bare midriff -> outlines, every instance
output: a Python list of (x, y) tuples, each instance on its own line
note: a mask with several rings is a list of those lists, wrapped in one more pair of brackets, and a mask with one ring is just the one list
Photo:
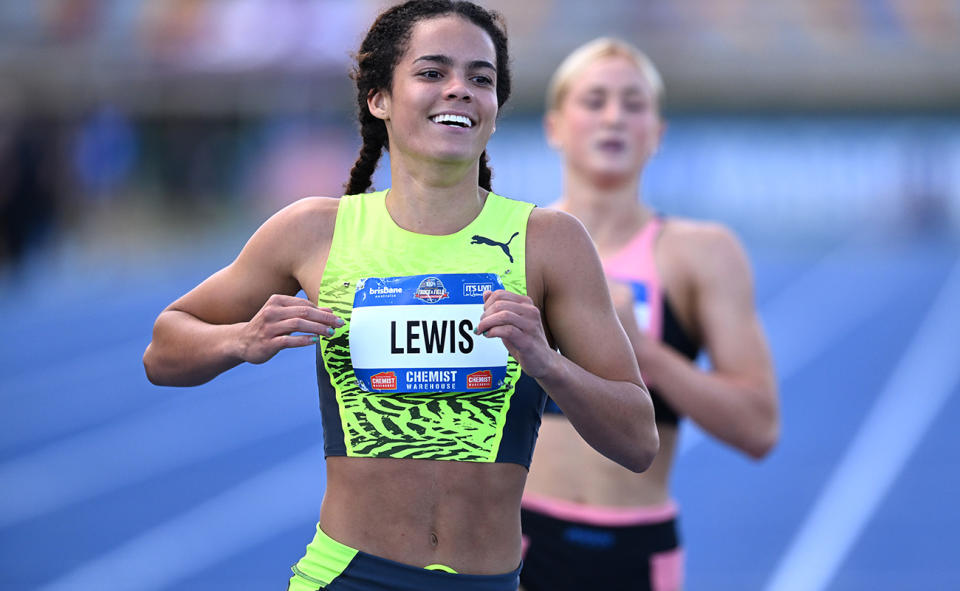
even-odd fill
[(566, 418), (561, 415), (545, 415), (541, 425), (531, 470), (526, 486), (526, 493), (587, 505), (613, 507), (649, 507), (662, 505), (670, 500), (669, 479), (677, 438), (677, 430), (674, 425), (657, 424), (660, 437), (660, 449), (651, 467), (643, 473), (633, 473), (601, 455), (586, 443)]
[(321, 511), (320, 527), (330, 537), (343, 544), (376, 556), (419, 567), (435, 564), (445, 565), (462, 574), (501, 574), (515, 570), (520, 565), (520, 539), (519, 505), (528, 469), (518, 464), (376, 458), (327, 457), (327, 485)]

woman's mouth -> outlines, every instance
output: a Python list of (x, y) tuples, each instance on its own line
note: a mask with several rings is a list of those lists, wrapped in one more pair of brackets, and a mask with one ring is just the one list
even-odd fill
[(468, 117), (463, 115), (446, 113), (440, 113), (429, 118), (435, 123), (453, 127), (470, 128), (473, 126), (473, 121)]
[(606, 140), (601, 140), (596, 144), (599, 150), (606, 153), (617, 154), (624, 152), (626, 149), (626, 144), (623, 140), (615, 139), (608, 139)]

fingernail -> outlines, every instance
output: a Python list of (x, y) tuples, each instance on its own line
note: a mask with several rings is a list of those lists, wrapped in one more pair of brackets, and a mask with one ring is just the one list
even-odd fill
[(311, 342), (315, 343), (319, 341), (319, 337), (318, 336), (314, 336), (312, 337), (311, 338)]
[(329, 336), (333, 336), (335, 332), (335, 330), (331, 327), (327, 329), (327, 333)]
[(486, 337), (487, 335), (487, 331), (485, 331), (481, 334)]
[(342, 326), (346, 323), (345, 322), (342, 318), (338, 318), (337, 317), (336, 322), (338, 326)]

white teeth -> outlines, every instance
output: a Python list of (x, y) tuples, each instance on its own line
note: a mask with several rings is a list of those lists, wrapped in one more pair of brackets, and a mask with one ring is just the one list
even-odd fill
[(436, 123), (445, 124), (456, 124), (468, 128), (472, 127), (472, 123), (470, 119), (464, 116), (451, 114), (439, 114), (431, 117), (431, 120)]

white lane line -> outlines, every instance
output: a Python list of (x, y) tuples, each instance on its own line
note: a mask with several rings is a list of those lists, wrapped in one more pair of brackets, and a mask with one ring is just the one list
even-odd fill
[[(312, 537), (325, 484), (322, 447), (314, 447), (165, 522), (42, 587), (41, 591), (71, 591), (79, 589), (135, 589), (142, 591), (173, 588), (175, 583), (227, 558), (250, 548), (260, 541), (298, 526), (304, 526), (304, 549)], [(298, 555), (289, 557), (289, 565), (300, 559)], [(277, 588), (283, 588), (284, 580), (276, 581)]]
[[(863, 278), (850, 265), (852, 254), (862, 250), (854, 239), (831, 252), (797, 279), (786, 286), (761, 309), (760, 315), (764, 322), (776, 363), (777, 379), (781, 384), (792, 378), (810, 363), (863, 322), (876, 314), (906, 288), (900, 283), (887, 280), (872, 282), (868, 298), (863, 298)], [(708, 436), (691, 421), (683, 421), (679, 455), (683, 456), (707, 440)]]
[(960, 330), (960, 264), (958, 262), (844, 456), (837, 466), (767, 586), (768, 591), (818, 591), (828, 585), (931, 424), (960, 382), (960, 365), (956, 357), (956, 339)]
[[(5, 492), (0, 497), (0, 528), (5, 527), (67, 507), (72, 504), (181, 466), (214, 457), (267, 437), (284, 433), (303, 425), (320, 422), (318, 414), (298, 412), (290, 393), (283, 397), (267, 395), (270, 388), (258, 382), (283, 383), (295, 369), (290, 367), (297, 356), (293, 355), (283, 360), (276, 360), (271, 368), (261, 368), (230, 380), (226, 378), (214, 388), (194, 397), (182, 395), (146, 413), (110, 423), (105, 427), (80, 433), (28, 454), (21, 455), (0, 465), (0, 486)], [(304, 382), (304, 389), (309, 390), (308, 382)]]

